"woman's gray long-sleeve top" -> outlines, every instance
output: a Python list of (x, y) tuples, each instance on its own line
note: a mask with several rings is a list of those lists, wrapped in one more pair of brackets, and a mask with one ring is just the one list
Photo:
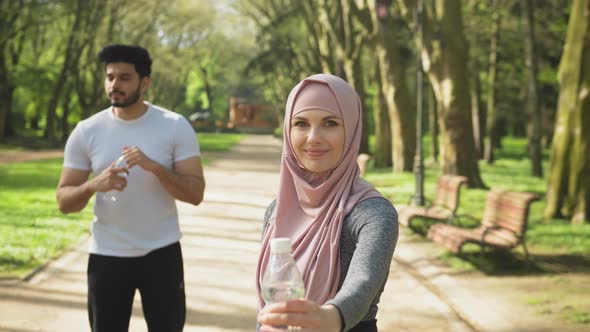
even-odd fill
[[(334, 304), (340, 311), (343, 321), (343, 331), (347, 331), (360, 322), (375, 319), (378, 308), (378, 303), (388, 277), (390, 265), (398, 236), (398, 223), (397, 212), (390, 202), (383, 198), (369, 198), (357, 204), (345, 218), (342, 227), (340, 242), (340, 265), (341, 271), (340, 280), (336, 296), (325, 304)], [(268, 207), (265, 214), (263, 230), (265, 230), (270, 217), (276, 206), (276, 199)]]

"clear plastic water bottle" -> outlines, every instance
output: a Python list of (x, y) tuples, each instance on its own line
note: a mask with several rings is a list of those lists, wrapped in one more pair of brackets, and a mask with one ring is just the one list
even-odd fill
[[(103, 194), (103, 199), (107, 201), (108, 202), (117, 202), (118, 198), (118, 196), (117, 198), (119, 192), (116, 190), (112, 190)], [(121, 155), (117, 160), (115, 163), (114, 168), (118, 168), (122, 167), (127, 168), (127, 164), (123, 155)], [(120, 176), (126, 177), (128, 173), (122, 172), (117, 174)]]
[(271, 253), (267, 267), (263, 276), (263, 280), (261, 285), (262, 295), (267, 305), (273, 303), (285, 301), (291, 299), (303, 298), (305, 294), (305, 287), (301, 275), (291, 254), (292, 252), (290, 238), (275, 238), (270, 241)]

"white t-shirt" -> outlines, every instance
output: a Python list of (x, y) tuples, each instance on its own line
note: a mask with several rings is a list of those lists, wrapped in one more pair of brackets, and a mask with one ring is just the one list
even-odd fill
[[(78, 123), (67, 141), (64, 157), (64, 167), (83, 170), (91, 170), (96, 176), (120, 157), (125, 146), (140, 148), (145, 155), (168, 169), (172, 169), (174, 163), (201, 154), (194, 129), (183, 116), (146, 102), (148, 109), (140, 118), (128, 121), (118, 118), (110, 107)], [(142, 256), (151, 251), (178, 241), (181, 237), (176, 206), (174, 197), (167, 192), (156, 177), (138, 166), (130, 168), (125, 190), (117, 193), (117, 202), (107, 201), (101, 192), (96, 193), (94, 204), (94, 219), (91, 225), (91, 241), (89, 251), (96, 254), (125, 257)]]

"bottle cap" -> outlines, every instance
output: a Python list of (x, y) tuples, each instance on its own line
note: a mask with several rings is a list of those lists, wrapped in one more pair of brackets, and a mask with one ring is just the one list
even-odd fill
[(291, 253), (292, 249), (291, 247), (291, 243), (289, 238), (273, 238), (270, 243), (271, 249), (271, 253)]

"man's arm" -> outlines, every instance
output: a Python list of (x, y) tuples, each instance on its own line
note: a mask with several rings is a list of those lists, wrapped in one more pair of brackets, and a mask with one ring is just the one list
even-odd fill
[(89, 170), (80, 170), (64, 167), (62, 170), (56, 194), (59, 208), (62, 213), (80, 212), (86, 205), (94, 193), (90, 188), (88, 184), (88, 179), (90, 172)]
[(103, 171), (100, 175), (88, 180), (90, 174), (90, 170), (81, 170), (64, 167), (61, 174), (56, 195), (59, 208), (62, 213), (80, 212), (87, 204), (89, 200), (95, 192), (104, 192), (112, 190), (123, 190), (126, 186), (127, 182), (126, 178), (119, 175), (122, 172), (128, 173), (128, 170), (124, 168), (116, 168), (112, 166)]
[(150, 159), (137, 147), (124, 148), (124, 153), (127, 164), (129, 168), (137, 165), (156, 176), (164, 188), (175, 198), (182, 201), (196, 205), (201, 203), (204, 195), (205, 183), (201, 161), (199, 156), (191, 157), (181, 161), (175, 162), (171, 171), (154, 161)]
[(153, 173), (159, 180), (162, 185), (171, 195), (177, 199), (195, 205), (199, 205), (202, 201), (204, 196), (205, 182), (200, 157), (193, 157), (174, 163), (173, 170), (169, 170), (160, 165), (155, 169)]

